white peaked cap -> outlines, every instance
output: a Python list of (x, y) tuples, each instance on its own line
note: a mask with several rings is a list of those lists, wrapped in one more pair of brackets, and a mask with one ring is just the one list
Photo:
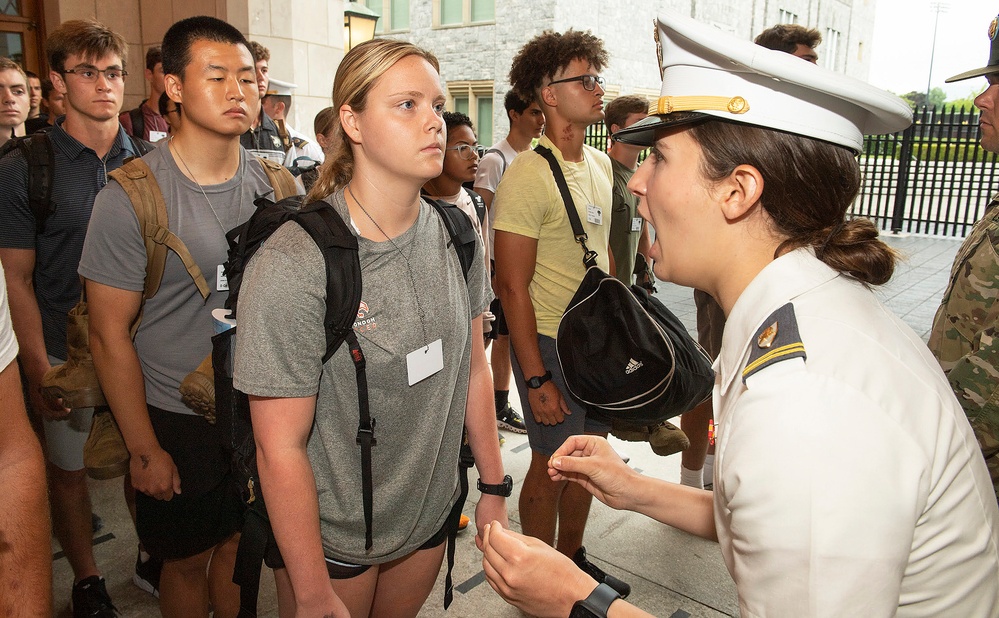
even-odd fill
[(268, 88), (265, 95), (285, 95), (289, 96), (293, 95), (293, 91), (299, 86), (295, 84), (287, 82), (274, 78), (270, 78)]
[(661, 45), (663, 83), (659, 100), (650, 110), (650, 117), (614, 134), (614, 138), (624, 143), (652, 145), (656, 128), (689, 123), (709, 116), (805, 136), (844, 146), (858, 152), (863, 149), (863, 135), (898, 132), (911, 124), (912, 113), (908, 104), (897, 96), (863, 82), (823, 68), (787, 53), (768, 49), (672, 12), (661, 12), (657, 21), (657, 39)]

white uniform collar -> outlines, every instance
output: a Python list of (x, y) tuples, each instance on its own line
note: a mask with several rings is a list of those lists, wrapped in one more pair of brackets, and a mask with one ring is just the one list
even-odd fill
[(840, 274), (817, 259), (813, 249), (809, 247), (795, 250), (778, 258), (765, 267), (752, 281), (741, 294), (727, 319), (724, 331), (722, 349), (713, 367), (720, 378), (721, 394), (726, 393), (731, 385), (741, 374), (743, 362), (754, 335), (768, 316), (782, 306), (803, 293), (836, 278)]

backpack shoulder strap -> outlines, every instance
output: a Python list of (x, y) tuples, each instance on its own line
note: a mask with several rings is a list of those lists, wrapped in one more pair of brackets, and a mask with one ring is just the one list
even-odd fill
[(145, 244), (147, 257), (146, 278), (143, 299), (151, 298), (157, 293), (161, 283), (165, 267), (167, 248), (173, 250), (180, 258), (203, 298), (207, 299), (209, 292), (208, 285), (200, 269), (181, 239), (169, 230), (165, 201), (161, 191), (148, 165), (141, 158), (132, 158), (121, 167), (109, 173), (124, 189), (135, 211)]
[(428, 200), (443, 221), (450, 238), (450, 242), (457, 254), (466, 282), (474, 256), (477, 237), (470, 218), (455, 205), (438, 200)]
[(366, 378), (366, 361), (353, 328), (361, 298), (361, 275), (357, 239), (337, 212), (327, 202), (319, 201), (306, 206), (296, 214), (295, 219), (315, 241), (323, 255), (327, 272), (327, 289), (325, 325), (327, 341), (327, 351), (323, 358), (324, 364), (346, 339), (355, 369), (359, 410), (359, 421), (356, 441), (361, 451), (362, 499), (366, 532), (366, 550), (373, 546), (372, 522), (373, 518), (373, 484), (371, 448), (377, 444), (374, 436), (375, 420), (370, 415), (369, 396)]
[(142, 106), (145, 102), (144, 100), (139, 106), (129, 111), (129, 115), (132, 126), (131, 136), (143, 139), (145, 134), (144, 128), (144, 118), (142, 110)]
[(294, 219), (314, 240), (322, 253), (327, 271), (327, 305), (325, 323), (327, 342), (327, 349), (323, 359), (324, 363), (333, 355), (348, 335), (353, 333), (353, 326), (361, 299), (361, 275), (357, 239), (337, 212), (327, 202), (319, 201), (305, 206), (295, 214)]
[(134, 136), (129, 136), (133, 149), (136, 152), (138, 157), (144, 156), (154, 149), (154, 145), (142, 138)]
[(479, 220), (480, 225), (485, 225), (485, 217), (487, 212), (487, 208), (483, 199), (479, 194), (472, 189), (465, 187), (465, 190), (471, 198), (477, 216)]
[(266, 174), (275, 194), (273, 201), (277, 202), (286, 197), (298, 194), (299, 191), (293, 175), (284, 166), (264, 158), (257, 157), (257, 159), (263, 167)]
[(52, 213), (52, 202), (51, 198), (54, 172), (54, 149), (47, 133), (40, 133), (19, 139), (17, 146), (22, 152), (28, 167), (28, 191), (29, 207), (35, 218), (36, 224), (36, 233), (40, 234), (44, 231), (46, 220)]
[(500, 149), (494, 148), (489, 148), (484, 154), (494, 153), (498, 154), (502, 161), (501, 176), (505, 173), (508, 163), (504, 154)]

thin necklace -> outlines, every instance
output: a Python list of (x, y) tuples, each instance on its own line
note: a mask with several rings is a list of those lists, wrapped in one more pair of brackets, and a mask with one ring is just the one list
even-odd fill
[[(228, 231), (221, 221), (213, 205), (203, 187), (194, 175), (180, 154), (178, 149), (172, 146), (173, 137), (171, 136), (168, 144), (173, 152), (183, 165), (191, 179), (194, 180), (209, 206), (212, 213), (224, 234), (228, 234)], [(237, 213), (237, 219), (239, 218), (242, 206), (241, 201)], [(242, 178), (242, 165), (241, 167), (240, 178)]]
[[(581, 184), (578, 180), (572, 167), (568, 167), (568, 168), (575, 184), (585, 199), (588, 199), (589, 204), (596, 206), (596, 202), (595, 199), (597, 191), (592, 172), (589, 173), (591, 196), (588, 198)], [(584, 150), (582, 154), (583, 159), (583, 163), (589, 171), (589, 167)]]
[(379, 225), (353, 193), (349, 183), (346, 188), (348, 193), (351, 197), (358, 205), (366, 216), (385, 237), (402, 259), (405, 266), (417, 306), (419, 319), (423, 336), (423, 340), (429, 344), (429, 341), (424, 321), (424, 312), (409, 262), (399, 247), (395, 244), (393, 240)]

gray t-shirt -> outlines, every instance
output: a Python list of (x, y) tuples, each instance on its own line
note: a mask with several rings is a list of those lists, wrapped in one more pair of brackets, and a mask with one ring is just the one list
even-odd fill
[[(204, 192), (181, 172), (165, 142), (142, 159), (149, 165), (164, 197), (170, 229), (182, 240), (202, 271), (211, 292), (206, 303), (176, 253), (168, 251), (162, 284), (157, 294), (146, 301), (135, 343), (144, 376), (147, 402), (153, 406), (177, 413), (194, 414), (182, 402), (178, 390), (180, 383), (211, 352), (213, 329), (210, 311), (222, 307), (228, 293), (218, 289), (217, 275), (228, 254), (225, 232), (247, 220), (254, 211), (254, 198), (273, 192), (263, 168), (240, 149), (241, 163), (236, 175), (225, 183), (204, 187)], [(96, 197), (78, 273), (89, 280), (124, 290), (143, 291), (145, 278), (146, 251), (133, 208), (125, 192), (117, 182), (111, 182)]]
[[(345, 344), (323, 366), (326, 275), (321, 251), (298, 224), (283, 225), (262, 247), (245, 270), (238, 309), (234, 384), (241, 392), (266, 397), (304, 397), (318, 394), (314, 425), (307, 444), (317, 486), (322, 539), (327, 556), (360, 564), (382, 563), (411, 553), (441, 529), (458, 493), (457, 466), (468, 389), (470, 362), (470, 321), (487, 307), (483, 250), (478, 242), (467, 283), (440, 216), (424, 201), (414, 226), (390, 243), (358, 239), (362, 276), (362, 298), (354, 328), (365, 356), (371, 417), (376, 420), (373, 460), (373, 550), (366, 552), (361, 482), (360, 449), (355, 440), (358, 424), (358, 397), (354, 367)], [(406, 354), (441, 338), (445, 368), (413, 386), (408, 386)], [(350, 221), (341, 190), (329, 198), (345, 221)]]

